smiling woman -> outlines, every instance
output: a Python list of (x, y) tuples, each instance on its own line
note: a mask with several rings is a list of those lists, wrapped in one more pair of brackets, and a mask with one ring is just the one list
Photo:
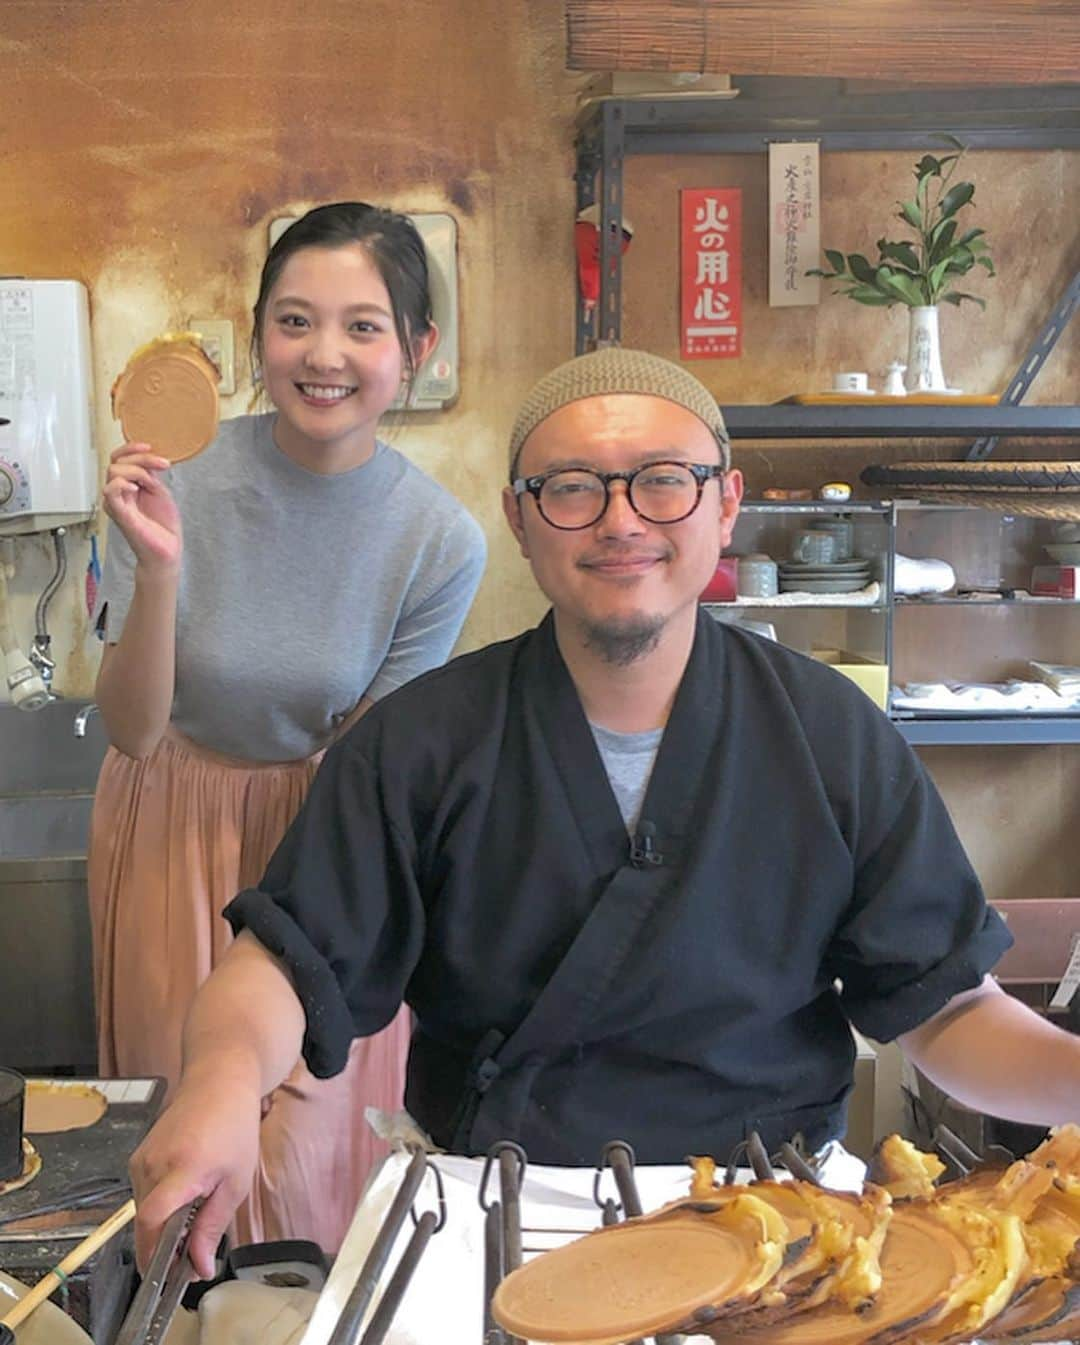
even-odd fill
[[(95, 800), (89, 864), (101, 1069), (107, 1075), (179, 1077), (182, 1026), (190, 1000), (231, 940), (221, 911), (239, 889), (256, 881), (303, 799), (325, 749), (372, 703), (451, 653), (483, 569), (484, 543), (479, 528), (454, 498), (378, 438), (378, 422), (435, 344), (423, 244), (407, 218), (363, 203), (341, 203), (312, 210), (280, 236), (266, 260), (254, 312), (253, 356), (274, 411), (227, 421), (203, 454), (173, 467), (142, 444), (126, 444), (113, 455), (103, 498), (112, 528), (95, 618), (107, 641), (96, 693), (111, 744)], [(399, 1106), (409, 1023), (401, 1016), (384, 1031), (354, 1045), (348, 1070), (332, 1082), (317, 1081), (301, 1066), (265, 1102), (251, 1196), (239, 1210), (236, 1233), (241, 1241), (302, 1237), (336, 1250), (377, 1149), (356, 1119), (365, 1106)]]
[(434, 348), (439, 334), (431, 318), (424, 247), (409, 222), (384, 211), (360, 218), (337, 206), (311, 212), (285, 232), (269, 256), (254, 312), (253, 350), (264, 390), (280, 413), (276, 436), (278, 447), (312, 471), (344, 471), (368, 461), (375, 449), (377, 421)]

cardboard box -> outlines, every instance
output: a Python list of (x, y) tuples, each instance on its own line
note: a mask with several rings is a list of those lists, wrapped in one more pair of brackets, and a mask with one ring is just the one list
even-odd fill
[(810, 652), (812, 657), (830, 665), (853, 681), (883, 710), (887, 710), (889, 690), (889, 665), (876, 662), (845, 650), (815, 649)]

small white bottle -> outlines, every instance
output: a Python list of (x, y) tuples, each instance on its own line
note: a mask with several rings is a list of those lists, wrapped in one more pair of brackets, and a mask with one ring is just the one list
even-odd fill
[(882, 394), (890, 396), (905, 396), (907, 392), (904, 381), (904, 376), (907, 367), (905, 363), (899, 360), (894, 360), (888, 366)]

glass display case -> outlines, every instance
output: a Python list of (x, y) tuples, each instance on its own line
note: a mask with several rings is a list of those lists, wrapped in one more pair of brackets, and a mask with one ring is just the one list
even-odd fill
[[(909, 741), (924, 743), (1080, 742), (1080, 699), (1034, 691), (1026, 704), (1021, 691), (1014, 704), (993, 689), (956, 698), (947, 688), (1007, 687), (1012, 682), (1040, 682), (1031, 664), (1080, 669), (1080, 602), (1032, 594), (1032, 573), (1036, 566), (1053, 565), (1062, 554), (1060, 525), (1051, 520), (962, 505), (935, 505), (912, 501), (744, 501), (727, 555), (739, 564), (734, 599), (704, 604), (714, 619), (745, 626), (805, 654), (825, 660), (850, 676), (892, 717)], [(847, 566), (832, 559), (816, 565), (799, 558), (799, 539), (806, 533), (826, 532), (850, 524)], [(919, 595), (903, 592), (905, 574), (929, 561), (946, 564), (954, 580), (944, 592)], [(775, 562), (778, 593), (765, 597), (755, 582), (761, 562)], [(836, 575), (836, 583), (820, 582), (823, 575)]]
[[(813, 501), (809, 502), (744, 501), (727, 555), (738, 560), (737, 596), (730, 602), (705, 604), (711, 616), (719, 620), (747, 626), (802, 653), (828, 661), (853, 677), (882, 707), (887, 708), (891, 635), (890, 604), (892, 588), (892, 504), (886, 503)], [(755, 571), (769, 561), (775, 566), (777, 594), (763, 597)], [(800, 551), (800, 539), (829, 538), (834, 544), (824, 553)], [(750, 563), (750, 583), (746, 581), (748, 559)]]

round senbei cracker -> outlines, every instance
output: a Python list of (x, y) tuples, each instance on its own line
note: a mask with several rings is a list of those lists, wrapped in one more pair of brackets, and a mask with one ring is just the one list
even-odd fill
[(211, 442), (217, 431), (219, 413), (218, 372), (194, 334), (182, 333), (157, 338), (135, 352), (112, 388), (112, 407), (128, 443), (147, 443), (155, 453), (175, 463), (193, 457)]

